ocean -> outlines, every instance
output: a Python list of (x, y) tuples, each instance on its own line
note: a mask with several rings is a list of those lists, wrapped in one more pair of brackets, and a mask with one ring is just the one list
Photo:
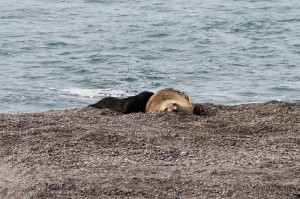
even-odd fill
[(143, 91), (155, 91), (165, 88), (173, 88), (183, 91), (196, 103), (209, 103), (230, 105), (278, 100), (294, 102), (300, 102), (300, 0), (166, 0), (162, 1), (124, 0), (0, 0), (0, 113), (42, 112), (43, 111), (84, 107), (101, 99), (106, 96), (124, 97), (138, 94)]

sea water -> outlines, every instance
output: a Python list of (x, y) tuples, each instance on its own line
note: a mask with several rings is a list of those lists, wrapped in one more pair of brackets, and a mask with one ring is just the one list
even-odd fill
[(124, 97), (134, 95), (142, 91), (156, 91), (163, 88), (172, 88), (180, 90), (190, 96), (194, 103), (236, 104), (280, 100), (295, 102), (300, 100), (300, 0), (154, 0), (150, 1), (136, 0), (0, 0), (0, 113), (39, 112), (54, 109), (62, 109), (84, 107), (106, 96)]

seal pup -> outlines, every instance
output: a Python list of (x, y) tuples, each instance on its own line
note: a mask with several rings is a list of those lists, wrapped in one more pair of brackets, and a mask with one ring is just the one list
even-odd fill
[(161, 111), (180, 112), (193, 113), (194, 111), (194, 107), (190, 98), (182, 92), (169, 88), (168, 89), (164, 89), (157, 92), (153, 95), (150, 98), (147, 103), (146, 108), (146, 112), (157, 111)]
[(138, 112), (145, 112), (145, 108), (147, 103), (149, 99), (153, 94), (153, 92), (144, 91), (135, 96), (131, 96), (126, 98), (106, 97), (97, 102), (97, 103), (89, 105), (91, 107), (102, 109), (108, 109), (119, 112), (125, 114), (133, 113)]

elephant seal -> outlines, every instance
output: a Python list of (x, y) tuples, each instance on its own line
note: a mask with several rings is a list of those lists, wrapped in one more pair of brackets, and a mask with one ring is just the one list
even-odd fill
[(157, 92), (153, 95), (150, 98), (147, 103), (146, 108), (146, 112), (157, 111), (161, 111), (180, 112), (193, 113), (194, 111), (194, 107), (190, 98), (182, 92), (172, 89), (168, 88), (170, 89), (164, 89)]
[(145, 108), (147, 103), (149, 99), (153, 94), (153, 92), (144, 91), (135, 96), (132, 96), (125, 98), (106, 97), (95, 103), (88, 106), (101, 109), (108, 109), (119, 112), (125, 114), (133, 113), (138, 112), (145, 112)]

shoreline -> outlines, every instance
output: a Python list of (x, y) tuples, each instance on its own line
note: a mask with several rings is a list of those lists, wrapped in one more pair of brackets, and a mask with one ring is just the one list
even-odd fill
[(200, 116), (191, 114), (158, 112), (148, 113), (137, 113), (122, 115), (111, 111), (91, 108), (78, 108), (62, 110), (53, 110), (37, 113), (24, 113), (16, 114), (0, 113), (0, 155), (2, 160), (0, 164), (0, 198), (153, 198), (220, 198), (300, 198), (300, 192), (300, 162), (300, 102), (295, 102), (269, 101), (271, 102), (234, 105), (196, 104), (196, 108), (201, 112)]
[[(261, 101), (263, 102), (257, 101), (241, 103), (230, 103), (226, 104), (218, 103), (206, 102), (200, 103), (196, 102), (192, 103), (197, 106), (213, 105), (216, 106), (224, 106), (229, 107), (245, 105), (260, 104), (273, 103), (271, 102), (280, 103), (290, 103), (294, 104), (300, 103), (300, 101), (298, 100), (287, 101), (279, 100), (269, 100), (265, 101)], [(42, 113), (50, 111), (61, 111), (77, 109), (83, 109), (88, 107), (88, 105), (85, 106), (77, 107), (59, 108), (55, 109), (48, 108), (50, 109), (43, 109), (39, 111), (33, 111), (9, 112), (0, 112), (0, 115), (3, 114), (22, 115), (23, 114), (35, 114)]]

